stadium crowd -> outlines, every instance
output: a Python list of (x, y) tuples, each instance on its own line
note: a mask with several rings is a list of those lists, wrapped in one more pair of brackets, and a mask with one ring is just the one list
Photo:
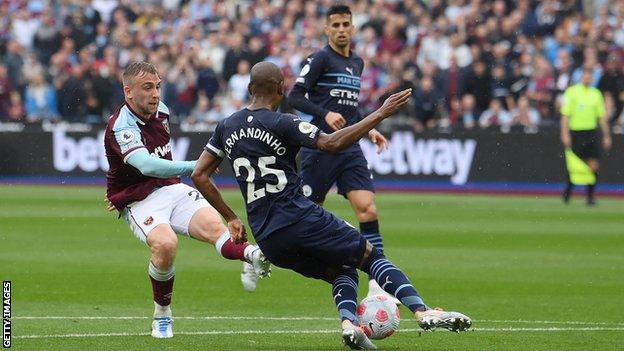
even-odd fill
[[(123, 100), (120, 72), (131, 61), (146, 60), (157, 66), (163, 78), (162, 99), (169, 106), (178, 122), (215, 124), (246, 103), (250, 66), (267, 59), (284, 71), (288, 90), (292, 86), (305, 57), (324, 45), (324, 10), (335, 1), (279, 0), (275, 1), (139, 0), (7, 0), (0, 3), (0, 122), (35, 122), (43, 120), (103, 124), (115, 106)], [(356, 32), (353, 49), (366, 61), (361, 83), (360, 106), (364, 114), (375, 109), (389, 93), (408, 86), (414, 87), (414, 98), (399, 120), (418, 131), (433, 128), (489, 128), (505, 130), (517, 126), (530, 133), (558, 124), (560, 102), (565, 88), (579, 81), (583, 67), (594, 71), (593, 85), (603, 91), (614, 132), (621, 131), (624, 124), (624, 2), (613, 0), (405, 0), (345, 1), (351, 6)]]

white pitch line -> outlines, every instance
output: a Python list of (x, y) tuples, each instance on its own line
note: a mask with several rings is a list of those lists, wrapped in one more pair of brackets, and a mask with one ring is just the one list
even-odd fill
[(554, 324), (577, 325), (611, 325), (624, 326), (624, 323), (620, 322), (594, 322), (572, 321), (556, 321), (534, 320), (473, 320), (473, 322), (494, 323), (507, 323), (530, 324)]
[[(202, 331), (176, 332), (176, 335), (229, 335), (252, 334), (337, 334), (340, 332), (336, 329), (320, 329), (316, 330), (258, 330)], [(552, 327), (550, 328), (475, 328), (470, 332), (549, 332), (572, 331), (624, 331), (624, 328), (586, 327), (577, 328), (573, 327), (560, 328)], [(126, 336), (147, 336), (151, 334), (147, 333), (134, 333), (123, 332), (119, 333), (103, 333), (81, 334), (61, 334), (39, 335), (16, 335), (12, 337), (15, 339), (30, 339), (53, 338), (80, 338)], [(420, 329), (401, 329), (398, 331), (402, 333), (409, 332), (418, 332), (423, 331)]]
[(523, 332), (521, 331), (533, 332), (554, 331), (552, 332), (563, 331), (624, 331), (624, 327), (556, 327), (534, 328), (518, 328), (510, 327), (506, 328), (505, 327), (501, 328), (475, 328), (471, 331), (478, 332), (504, 332), (508, 331), (513, 332)]
[[(177, 316), (173, 319), (184, 320), (260, 320), (293, 321), (335, 321), (337, 318), (329, 317), (324, 317), (286, 316), (282, 317), (268, 316), (181, 316)], [(16, 316), (12, 319), (35, 320), (62, 320), (66, 319), (71, 320), (141, 320), (152, 319), (152, 317), (146, 316)], [(525, 324), (551, 324), (574, 325), (590, 325), (624, 326), (624, 323), (620, 322), (564, 321), (530, 320), (473, 320), (474, 323), (502, 323)], [(406, 318), (401, 321), (406, 322), (415, 321), (415, 319)]]

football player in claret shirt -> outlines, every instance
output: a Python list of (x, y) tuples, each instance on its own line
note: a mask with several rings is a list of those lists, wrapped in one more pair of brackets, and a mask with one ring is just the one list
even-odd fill
[(246, 207), (249, 223), (255, 239), (266, 256), (274, 265), (293, 270), (307, 277), (325, 280), (332, 285), (332, 295), (342, 321), (343, 339), (348, 346), (354, 349), (376, 349), (358, 324), (356, 316), (358, 280), (357, 268), (375, 277), (386, 291), (396, 297), (415, 314), (420, 326), (425, 329), (441, 327), (456, 331), (466, 330), (471, 324), (470, 318), (460, 313), (428, 308), (403, 272), (390, 261), (352, 226), (322, 208), (304, 195), (296, 168), (295, 158), (301, 146), (336, 153), (356, 142), (382, 120), (394, 113), (409, 101), (412, 91), (407, 89), (389, 97), (379, 109), (355, 124), (330, 134), (326, 134), (310, 123), (302, 121), (294, 115), (275, 112), (283, 99), (283, 75), (277, 66), (268, 62), (260, 62), (252, 68), (249, 89), (252, 104), (220, 122), (200, 157), (192, 175), (196, 187), (208, 201), (227, 221), (232, 234), (238, 242), (246, 240), (246, 230), (239, 218), (223, 199), (210, 178), (223, 159), (227, 158), (234, 170)]
[[(327, 134), (356, 123), (362, 118), (358, 106), (362, 72), (364, 68), (364, 60), (351, 50), (351, 40), (354, 30), (350, 8), (344, 5), (333, 5), (326, 13), (325, 33), (329, 42), (327, 46), (308, 57), (287, 100), (294, 108), (313, 116), (311, 123)], [(335, 154), (331, 154), (321, 150), (304, 147), (301, 150), (301, 175), (304, 185), (304, 194), (322, 206), (327, 193), (335, 182), (339, 193), (348, 199), (358, 219), (361, 233), (372, 244), (383, 253), (383, 242), (380, 232), (371, 171), (358, 142)], [(366, 135), (378, 146), (378, 152), (385, 150), (388, 145), (386, 138), (373, 128)], [(373, 278), (369, 276), (369, 296), (386, 293)], [(396, 304), (400, 302), (394, 298)]]
[(109, 165), (106, 200), (110, 210), (118, 210), (121, 216), (126, 220), (135, 236), (146, 244), (151, 250), (148, 272), (152, 285), (155, 308), (151, 335), (159, 339), (173, 337), (171, 303), (175, 271), (174, 264), (178, 241), (176, 233), (215, 245), (219, 253), (227, 259), (244, 261), (247, 266), (241, 277), (246, 290), (254, 290), (258, 278), (270, 274), (269, 264), (258, 247), (241, 241), (234, 243), (227, 228), (219, 215), (196, 190), (180, 182), (180, 176), (191, 174), (197, 161), (173, 161), (172, 157), (168, 122), (170, 110), (160, 100), (160, 90), (161, 80), (154, 66), (145, 62), (138, 62), (128, 65), (123, 75), (125, 101), (109, 119), (105, 135), (105, 149)]

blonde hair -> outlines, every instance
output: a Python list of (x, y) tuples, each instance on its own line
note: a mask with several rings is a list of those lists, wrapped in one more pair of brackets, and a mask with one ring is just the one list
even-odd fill
[(145, 74), (154, 74), (159, 76), (158, 72), (154, 65), (150, 63), (143, 61), (134, 62), (127, 66), (123, 73), (122, 80), (123, 78), (123, 84), (126, 85), (135, 77)]

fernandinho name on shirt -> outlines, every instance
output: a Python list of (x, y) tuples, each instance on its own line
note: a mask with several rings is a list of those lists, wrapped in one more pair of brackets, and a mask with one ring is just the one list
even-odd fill
[(265, 130), (253, 127), (249, 127), (247, 128), (242, 128), (230, 134), (230, 135), (225, 141), (225, 150), (229, 156), (231, 150), (236, 142), (240, 140), (245, 139), (251, 138), (256, 139), (265, 143), (275, 151), (277, 155), (281, 156), (285, 154), (287, 150), (279, 139), (270, 133)]

